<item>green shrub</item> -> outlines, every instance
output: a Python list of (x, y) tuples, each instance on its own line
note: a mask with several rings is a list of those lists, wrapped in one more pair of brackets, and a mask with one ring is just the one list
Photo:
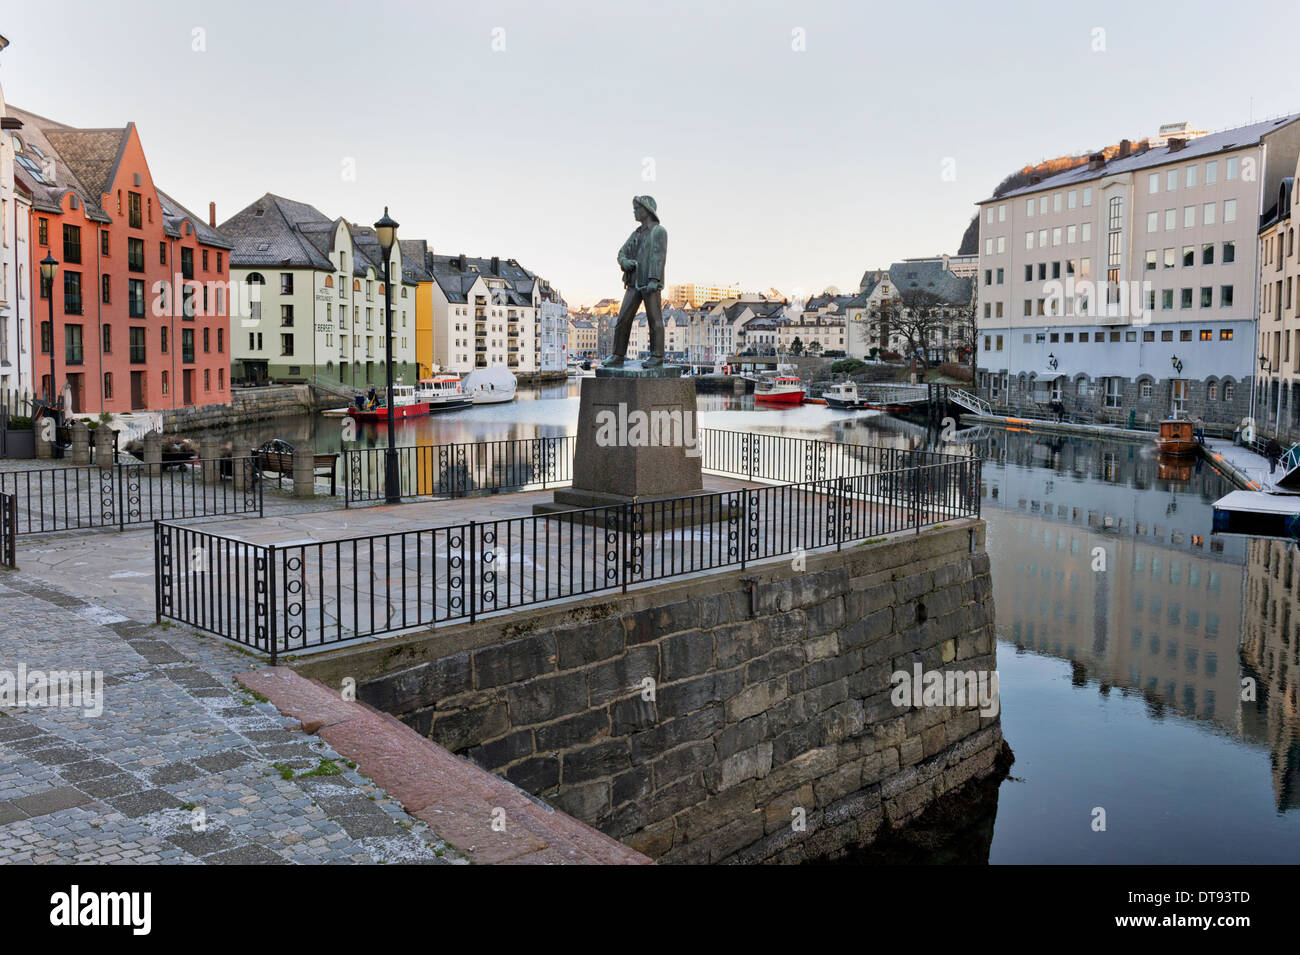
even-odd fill
[(8, 430), (32, 430), (32, 419), (27, 416), (14, 416), (9, 418), (7, 426)]
[(866, 363), (858, 359), (848, 358), (843, 358), (832, 363), (829, 370), (834, 374), (847, 374), (851, 375), (860, 373), (867, 367)]

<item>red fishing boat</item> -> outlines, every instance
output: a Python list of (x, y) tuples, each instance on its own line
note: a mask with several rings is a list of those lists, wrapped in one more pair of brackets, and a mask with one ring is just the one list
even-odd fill
[(759, 380), (755, 385), (754, 400), (758, 402), (781, 404), (802, 404), (806, 396), (800, 378), (793, 376), (774, 376)]

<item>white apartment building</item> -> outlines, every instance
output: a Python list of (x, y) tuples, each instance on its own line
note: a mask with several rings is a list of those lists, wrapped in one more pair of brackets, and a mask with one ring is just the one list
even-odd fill
[(434, 363), (444, 370), (461, 374), (500, 364), (519, 374), (536, 371), (538, 315), (543, 296), (538, 278), (513, 259), (467, 257), (463, 253), (456, 256), (429, 254), (427, 265), (433, 276), (432, 297)]
[[(31, 198), (20, 185), (16, 185), (14, 173), (15, 153), (12, 130), (21, 129), (21, 122), (7, 113), (2, 89), (0, 91), (0, 404), (10, 395), (27, 395), (33, 392), (30, 346), (31, 312), (29, 265), (30, 261), (29, 238)], [(0, 36), (0, 52), (9, 42)]]
[[(330, 218), (311, 206), (268, 193), (218, 227), (232, 242), (230, 280), (246, 293), (231, 297), (232, 380), (316, 381), (359, 390), (386, 381), (386, 331), (382, 258), (373, 229)], [(415, 357), (415, 281), (404, 280), (400, 242), (391, 249), (394, 379), (411, 385), (418, 373)]]
[(1095, 153), (1089, 163), (979, 203), (980, 257), (978, 281), (978, 390), (995, 405), (1033, 409), (1059, 401), (1069, 410), (1125, 422), (1155, 422), (1175, 411), (1201, 417), (1208, 423), (1234, 424), (1250, 412), (1258, 305), (1257, 234), (1260, 214), (1295, 167), (1300, 145), (1300, 117), (1294, 115), (1188, 140), (1172, 137), (1164, 147), (1122, 151), (1111, 160)]
[(540, 303), (537, 310), (536, 369), (542, 372), (563, 372), (567, 370), (568, 354), (568, 307), (561, 294), (542, 279)]

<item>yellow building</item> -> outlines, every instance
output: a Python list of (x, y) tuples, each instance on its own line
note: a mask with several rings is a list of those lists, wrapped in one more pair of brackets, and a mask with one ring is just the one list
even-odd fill
[(402, 253), (403, 279), (416, 284), (415, 299), (415, 352), (419, 378), (428, 377), (434, 373), (434, 339), (432, 293), (433, 277), (427, 265), (429, 250), (426, 240), (399, 240)]

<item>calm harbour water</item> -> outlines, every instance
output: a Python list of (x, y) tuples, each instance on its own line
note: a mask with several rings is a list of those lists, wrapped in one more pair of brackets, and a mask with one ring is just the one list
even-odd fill
[[(1017, 759), (989, 805), (992, 834), (964, 840), (961, 861), (1003, 863), (1283, 863), (1300, 859), (1300, 714), (1295, 681), (1300, 643), (1300, 562), (1291, 543), (1210, 536), (1212, 502), (1232, 486), (1204, 462), (1163, 470), (1147, 446), (1011, 432), (983, 431), (963, 435), (984, 459), (984, 502), (997, 617), (1003, 732)], [(915, 448), (929, 440), (923, 427), (883, 415), (834, 411), (820, 406), (756, 410), (748, 397), (700, 395), (701, 423), (706, 427), (764, 431)], [(521, 393), (517, 402), (398, 424), (398, 442), (403, 445), (520, 438), (571, 433), (576, 425), (578, 384), (572, 382)], [(338, 420), (302, 416), (251, 425), (232, 436), (239, 448), (277, 436), (326, 451), (342, 446)], [(384, 446), (383, 426), (362, 430), (361, 445)], [(1096, 808), (1105, 809), (1106, 831), (1092, 830)], [(1242, 681), (1253, 681), (1253, 699), (1243, 700)], [(1093, 570), (1100, 547), (1106, 570)]]

